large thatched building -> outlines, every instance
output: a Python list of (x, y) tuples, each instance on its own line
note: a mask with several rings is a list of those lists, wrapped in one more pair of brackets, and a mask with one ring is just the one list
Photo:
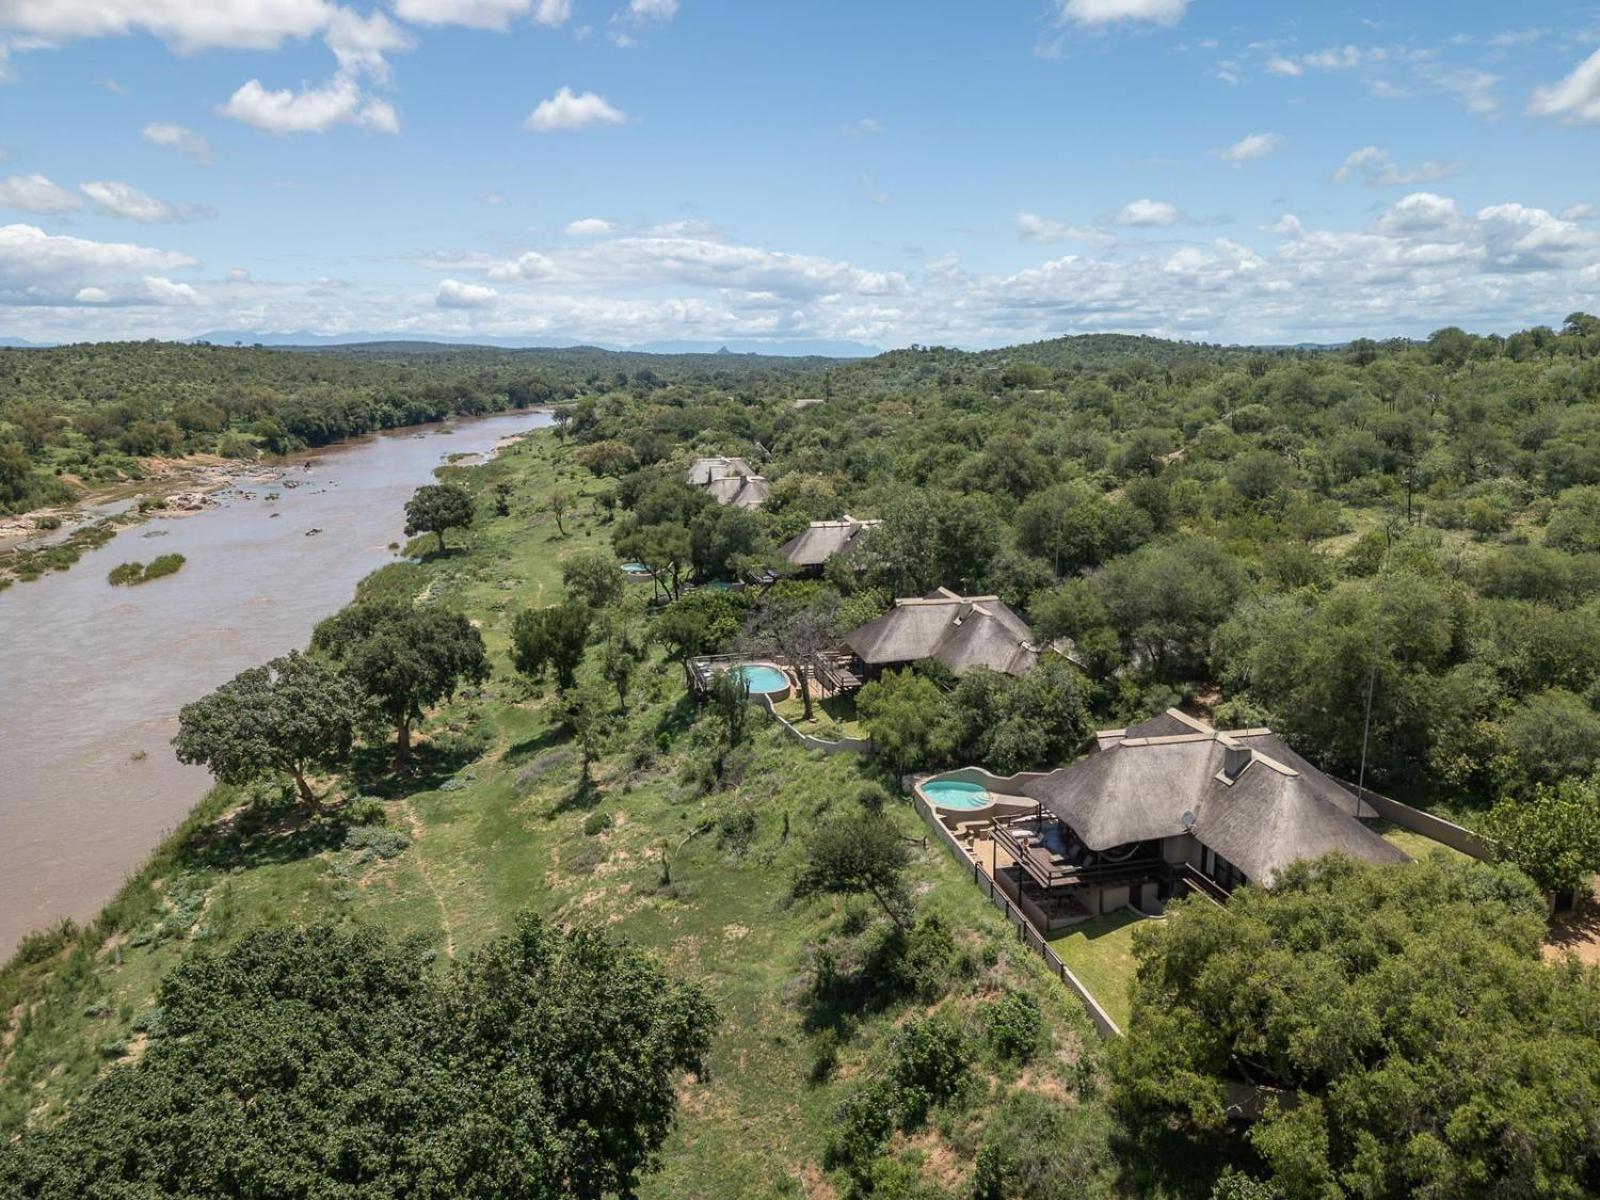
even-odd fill
[(1132, 728), (1097, 733), (1095, 753), (1056, 771), (1018, 778), (1004, 798), (1034, 802), (1037, 808), (993, 829), (994, 843), (1012, 862), (995, 876), (1046, 928), (1131, 905), (1156, 912), (1168, 898), (1192, 889), (1220, 899), (1246, 882), (1270, 887), (1287, 865), (1337, 851), (1373, 864), (1405, 862), (1407, 856), (1363, 823), (1377, 814), (1346, 788), (1307, 762), (1267, 728), (1220, 731), (1173, 708)]
[(996, 596), (963, 597), (944, 587), (922, 597), (897, 599), (892, 610), (845, 635), (845, 641), (869, 679), (886, 669), (927, 659), (936, 660), (957, 674), (982, 666), (1011, 675), (1024, 675), (1036, 665), (1039, 655), (1030, 627)]
[(811, 522), (807, 529), (781, 546), (778, 550), (788, 562), (803, 573), (818, 574), (830, 559), (851, 549), (865, 532), (882, 525), (878, 519), (859, 520), (846, 514), (841, 520)]
[(715, 456), (696, 459), (686, 471), (686, 481), (690, 486), (705, 489), (719, 504), (749, 509), (759, 508), (769, 496), (769, 482), (753, 469), (747, 461), (740, 457)]

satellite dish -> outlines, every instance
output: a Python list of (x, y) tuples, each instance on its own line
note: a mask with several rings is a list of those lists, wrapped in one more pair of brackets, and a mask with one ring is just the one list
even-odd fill
[(1191, 810), (1187, 810), (1182, 814), (1181, 821), (1182, 825), (1185, 831), (1191, 831), (1196, 821), (1196, 814)]

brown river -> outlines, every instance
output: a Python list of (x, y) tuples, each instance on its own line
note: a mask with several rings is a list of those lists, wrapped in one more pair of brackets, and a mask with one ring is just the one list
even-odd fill
[[(491, 453), (504, 438), (552, 423), (549, 412), (531, 411), (454, 422), (449, 426), (397, 431), (315, 452), (288, 463), (281, 482), (243, 482), (204, 511), (127, 527), (105, 546), (85, 554), (72, 569), (0, 591), (0, 961), (28, 931), (65, 917), (90, 918), (209, 788), (206, 771), (177, 763), (169, 746), (179, 708), (243, 670), (305, 643), (316, 621), (347, 604), (359, 579), (395, 557), (388, 545), (402, 539), (404, 502), (449, 455)], [(112, 566), (178, 552), (188, 559), (180, 573), (134, 587), (111, 587), (105, 577)]]

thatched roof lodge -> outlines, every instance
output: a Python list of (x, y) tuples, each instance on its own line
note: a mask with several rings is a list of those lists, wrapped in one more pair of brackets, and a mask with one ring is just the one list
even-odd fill
[(782, 545), (779, 551), (790, 564), (798, 568), (813, 570), (821, 568), (828, 560), (848, 550), (862, 533), (882, 524), (878, 519), (856, 519), (847, 514), (840, 520), (811, 522), (806, 530)]
[(942, 586), (922, 597), (897, 599), (892, 610), (845, 635), (845, 642), (870, 676), (888, 668), (931, 658), (958, 674), (981, 666), (1012, 675), (1026, 674), (1037, 663), (1039, 652), (1028, 624), (996, 596), (964, 597)]
[(1221, 731), (1174, 708), (1137, 726), (1097, 733), (1094, 754), (1055, 771), (1009, 780), (999, 799), (1033, 801), (1036, 808), (992, 829), (997, 854), (1009, 856), (1010, 864), (994, 867), (995, 878), (1047, 929), (1129, 905), (1155, 912), (1171, 897), (1195, 890), (1220, 901), (1244, 882), (1270, 887), (1287, 865), (1336, 852), (1377, 864), (1408, 862), (1406, 855), (1362, 822), (1376, 814), (1349, 790), (1304, 760), (1266, 727)]
[(714, 456), (696, 459), (686, 471), (686, 482), (689, 486), (703, 488), (720, 504), (748, 509), (758, 508), (767, 500), (770, 489), (767, 480), (755, 471), (743, 457)]

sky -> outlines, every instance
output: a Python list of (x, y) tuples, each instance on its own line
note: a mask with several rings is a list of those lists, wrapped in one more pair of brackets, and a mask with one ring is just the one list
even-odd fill
[(1425, 334), (1445, 324), (1498, 333), (1600, 309), (1600, 5), (1551, 2), (1278, 3), (1207, 0), (396, 0), (0, 0), (0, 337), (44, 341), (193, 336), (214, 331), (350, 333), (742, 349), (1003, 345), (1072, 333), (1124, 332), (1262, 345)]

